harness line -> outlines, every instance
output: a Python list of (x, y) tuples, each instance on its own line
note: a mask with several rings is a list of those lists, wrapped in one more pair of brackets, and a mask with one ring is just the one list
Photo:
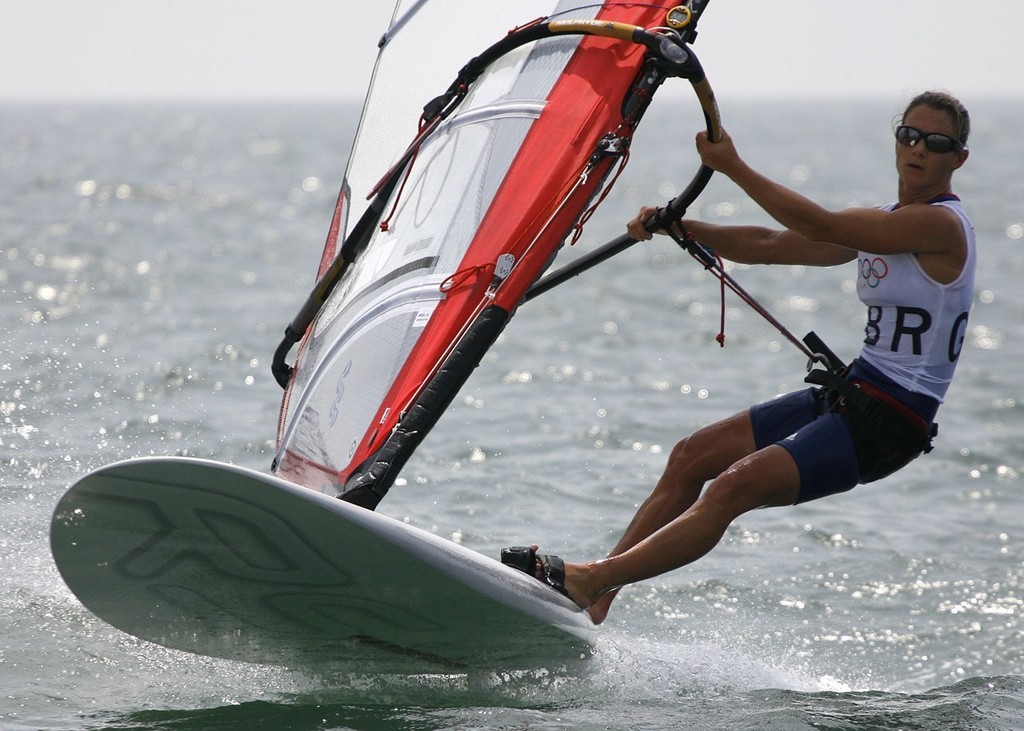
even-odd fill
[[(751, 295), (729, 274), (725, 270), (722, 260), (711, 250), (699, 243), (691, 233), (683, 228), (679, 221), (674, 225), (666, 226), (664, 230), (682, 248), (721, 281), (721, 308), (720, 331), (716, 339), (723, 348), (725, 343), (725, 292), (726, 286), (755, 312), (770, 324), (809, 359), (809, 368), (811, 363), (821, 363), (832, 371), (834, 356), (829, 357), (830, 353), (815, 352), (803, 341), (799, 339)], [(684, 232), (680, 235), (676, 230), (676, 225)], [(815, 336), (816, 344), (824, 345)]]

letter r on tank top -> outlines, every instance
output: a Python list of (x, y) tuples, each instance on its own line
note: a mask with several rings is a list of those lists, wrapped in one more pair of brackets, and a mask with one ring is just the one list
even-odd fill
[(932, 319), (930, 313), (922, 308), (897, 306), (893, 335), (890, 350), (898, 353), (903, 335), (911, 336), (913, 343), (913, 353), (918, 356), (923, 352), (922, 339), (923, 334), (930, 328)]

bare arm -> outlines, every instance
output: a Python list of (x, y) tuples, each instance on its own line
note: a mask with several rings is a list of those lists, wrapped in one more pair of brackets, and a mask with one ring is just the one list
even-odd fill
[(720, 143), (709, 142), (705, 133), (697, 137), (697, 147), (704, 163), (728, 176), (770, 215), (786, 228), (810, 240), (877, 254), (915, 253), (957, 255), (966, 247), (960, 220), (947, 208), (914, 203), (891, 212), (873, 208), (854, 208), (836, 212), (830, 211), (799, 194), (767, 178), (746, 164), (737, 153), (731, 139), (726, 134)]
[[(682, 225), (700, 243), (710, 248), (718, 255), (728, 260), (745, 264), (781, 264), (819, 266), (831, 266), (848, 262), (856, 258), (856, 251), (812, 240), (791, 231), (775, 230), (758, 226), (722, 226), (694, 220), (683, 220)], [(658, 209), (646, 206), (627, 226), (627, 230), (632, 237), (642, 241), (652, 237), (644, 228), (643, 224)]]
[(819, 266), (832, 266), (852, 261), (856, 256), (856, 252), (845, 248), (809, 239), (793, 231), (772, 229), (755, 226), (721, 226), (693, 220), (684, 220), (682, 225), (692, 233), (697, 241), (709, 247), (720, 256), (734, 262), (748, 264), (777, 264)]

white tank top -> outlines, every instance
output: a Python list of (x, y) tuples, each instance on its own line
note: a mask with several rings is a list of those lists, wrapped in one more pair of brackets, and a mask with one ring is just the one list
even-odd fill
[[(941, 403), (952, 379), (965, 337), (968, 317), (973, 300), (976, 259), (975, 231), (956, 196), (944, 196), (929, 203), (944, 206), (955, 212), (962, 222), (968, 249), (965, 264), (957, 279), (947, 284), (938, 283), (923, 271), (915, 254), (880, 255), (858, 252), (858, 295), (869, 311), (861, 357), (908, 390), (928, 395)], [(897, 204), (890, 204), (885, 210), (894, 210)]]

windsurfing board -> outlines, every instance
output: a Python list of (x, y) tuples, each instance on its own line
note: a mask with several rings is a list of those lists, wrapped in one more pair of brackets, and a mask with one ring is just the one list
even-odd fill
[(147, 458), (116, 463), (90, 473), (73, 485), (56, 506), (51, 525), (51, 549), (62, 577), (84, 606), (113, 626), (136, 637), (196, 654), (249, 662), (300, 667), (343, 664), (378, 672), (427, 672), (479, 667), (537, 667), (577, 661), (591, 654), (595, 625), (570, 601), (529, 576), (453, 542), (397, 520), (253, 470), (217, 462), (187, 458)]

